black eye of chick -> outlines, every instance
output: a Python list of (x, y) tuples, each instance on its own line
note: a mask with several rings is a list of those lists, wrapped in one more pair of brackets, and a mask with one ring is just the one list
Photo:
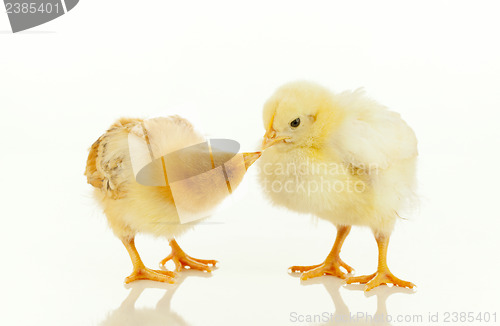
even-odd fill
[(290, 126), (294, 128), (297, 128), (300, 124), (300, 118), (298, 118), (296, 119), (291, 122), (290, 121)]

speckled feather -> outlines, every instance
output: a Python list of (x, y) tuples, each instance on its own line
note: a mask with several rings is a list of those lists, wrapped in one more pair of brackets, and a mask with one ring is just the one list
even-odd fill
[[(116, 122), (91, 146), (85, 172), (89, 184), (95, 187), (94, 196), (103, 208), (111, 228), (118, 237), (131, 237), (138, 233), (147, 233), (157, 236), (175, 237), (192, 228), (194, 223), (180, 224), (173, 198), (169, 186), (154, 187), (142, 185), (136, 182), (131, 163), (128, 144), (128, 136), (131, 132), (145, 140), (146, 136), (141, 132), (142, 128), (137, 128), (144, 121), (141, 119), (121, 118)], [(186, 120), (177, 116), (156, 119), (157, 125), (163, 129), (170, 139), (176, 142), (179, 148), (202, 142), (204, 138), (194, 130), (193, 126)]]

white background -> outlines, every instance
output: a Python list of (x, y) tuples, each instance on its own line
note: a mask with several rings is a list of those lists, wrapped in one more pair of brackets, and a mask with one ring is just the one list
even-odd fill
[[(0, 13), (0, 183), (1, 213), (0, 324), (5, 325), (306, 325), (292, 320), (291, 314), (310, 315), (326, 313), (348, 314), (385, 312), (394, 317), (421, 314), (426, 325), (429, 313), (438, 313), (442, 325), (445, 312), (496, 312), (499, 321), (499, 212), (500, 84), (499, 5), (494, 1), (420, 1), (416, 2), (302, 1), (166, 1), (82, 0), (71, 12), (51, 22), (22, 33), (12, 35), (6, 14)], [(419, 139), (419, 175), (420, 211), (397, 225), (389, 250), (389, 265), (396, 275), (419, 285), (417, 292), (381, 287), (365, 295), (359, 286), (346, 286), (331, 276), (304, 282), (286, 272), (289, 265), (320, 263), (330, 250), (336, 232), (331, 224), (270, 206), (256, 182), (256, 168), (251, 169), (238, 192), (240, 198), (207, 223), (179, 239), (180, 245), (193, 257), (219, 259), (220, 266), (211, 276), (193, 271), (183, 273), (177, 286), (141, 281), (124, 287), (123, 280), (131, 271), (131, 263), (122, 244), (107, 227), (105, 217), (91, 198), (91, 189), (83, 175), (88, 148), (118, 116), (149, 117), (178, 113), (191, 117), (208, 136), (222, 136), (240, 141), (243, 150), (256, 150), (264, 132), (260, 116), (263, 103), (280, 84), (297, 79), (314, 80), (336, 91), (364, 87), (370, 96), (398, 112), (414, 129)], [(375, 271), (377, 256), (375, 241), (368, 229), (354, 228), (346, 242), (341, 256), (361, 275)], [(140, 235), (135, 241), (147, 266), (154, 267), (169, 251), (167, 240)], [(412, 325), (393, 321), (392, 325)]]

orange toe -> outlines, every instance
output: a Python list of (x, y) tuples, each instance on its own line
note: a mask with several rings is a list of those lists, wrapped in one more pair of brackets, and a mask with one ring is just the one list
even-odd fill
[(304, 266), (293, 266), (289, 267), (289, 270), (294, 273), (299, 272), (301, 273), (306, 272), (321, 266), (323, 264), (316, 264), (318, 265)]
[(169, 260), (173, 261), (176, 267), (176, 271), (179, 272), (184, 268), (194, 269), (202, 271), (211, 272), (211, 268), (208, 266), (215, 266), (219, 262), (215, 260), (198, 259), (191, 257), (184, 252), (173, 239), (170, 243), (172, 248), (172, 252), (165, 258), (160, 262), (160, 265), (165, 265)]
[(367, 283), (375, 277), (376, 273), (372, 273), (374, 274), (361, 276), (351, 277), (347, 278), (346, 281), (347, 284), (351, 284), (356, 283), (365, 284)]
[(380, 271), (370, 275), (354, 277), (351, 277), (346, 280), (347, 284), (357, 283), (366, 284), (365, 291), (369, 291), (378, 286), (388, 284), (392, 284), (396, 286), (408, 288), (414, 288), (416, 284), (406, 281), (402, 280), (394, 276), (391, 272), (387, 270), (388, 271)]
[(134, 281), (139, 280), (149, 280), (169, 283), (171, 284), (175, 283), (174, 276), (175, 278), (175, 273), (169, 271), (159, 270), (154, 270), (144, 267), (138, 268), (133, 271), (132, 274), (125, 279), (125, 283), (127, 284)]
[(335, 260), (327, 262), (327, 261), (321, 264), (309, 266), (293, 266), (289, 268), (293, 273), (298, 272), (302, 273), (301, 280), (305, 280), (326, 275), (330, 275), (345, 279), (348, 275), (342, 271), (340, 267), (343, 267), (349, 273), (353, 271), (354, 269), (342, 261), (339, 258)]

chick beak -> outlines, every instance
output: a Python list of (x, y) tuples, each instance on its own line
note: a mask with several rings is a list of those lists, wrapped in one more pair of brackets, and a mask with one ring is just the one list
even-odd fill
[(288, 137), (278, 137), (274, 136), (272, 137), (268, 137), (267, 134), (266, 134), (262, 143), (262, 150), (264, 150), (270, 147), (275, 144), (285, 140), (290, 138)]
[(283, 141), (287, 139), (289, 139), (289, 137), (277, 137), (276, 131), (274, 130), (273, 125), (274, 119), (274, 115), (273, 115), (270, 122), (267, 130), (264, 136), (264, 138), (262, 144), (262, 150), (264, 150), (277, 143)]
[(253, 152), (249, 153), (243, 153), (243, 157), (245, 165), (246, 170), (247, 169), (261, 156), (262, 152)]

